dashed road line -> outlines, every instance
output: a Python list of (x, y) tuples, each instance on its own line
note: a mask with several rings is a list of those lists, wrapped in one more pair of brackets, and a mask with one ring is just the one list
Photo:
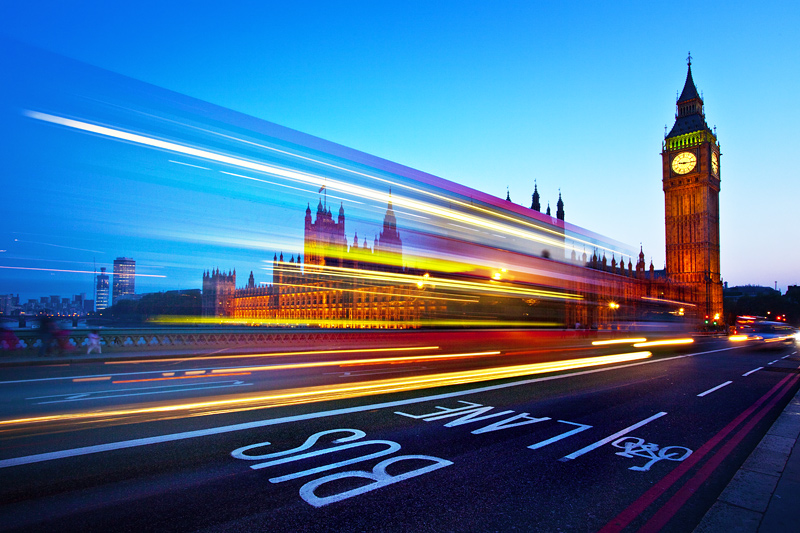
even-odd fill
[[(616, 517), (598, 531), (602, 533), (620, 532), (624, 529), (688, 472), (741, 424), (749, 419), (742, 429), (724, 446), (731, 444), (735, 446), (752, 428), (797, 381), (797, 377), (786, 376), (768, 392), (739, 415), (711, 439), (704, 444), (648, 490)], [(672, 504), (677, 494), (655, 514), (659, 515), (664, 508), (669, 508), (667, 518), (671, 517), (675, 508)], [(714, 457), (720, 460), (729, 454), (731, 450), (720, 450)], [(681, 490), (689, 485), (692, 490), (696, 490), (697, 486), (691, 486), (694, 479), (687, 483)], [(695, 477), (701, 482), (705, 480), (707, 476), (702, 479)], [(714, 464), (711, 469), (719, 465)], [(651, 521), (655, 518), (661, 518), (654, 516)], [(767, 403), (763, 409), (760, 408)]]
[(744, 377), (746, 377), (764, 368), (763, 365), (762, 367), (758, 367), (742, 375)]
[(771, 365), (772, 365), (780, 360), (775, 360), (773, 361), (772, 361), (766, 364)]
[(703, 397), (732, 383), (734, 383), (731, 381), (727, 381), (723, 383), (697, 395), (697, 397)]

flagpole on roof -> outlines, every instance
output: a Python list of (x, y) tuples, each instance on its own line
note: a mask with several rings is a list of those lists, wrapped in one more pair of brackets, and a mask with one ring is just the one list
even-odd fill
[(323, 193), (324, 190), (325, 194), (324, 207), (326, 211), (327, 209), (327, 178), (325, 178), (325, 180), (324, 184), (320, 187), (319, 192), (319, 193)]

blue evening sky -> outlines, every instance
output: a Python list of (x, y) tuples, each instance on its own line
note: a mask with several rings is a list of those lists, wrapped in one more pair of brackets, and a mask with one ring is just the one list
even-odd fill
[[(722, 149), (721, 235), (723, 279), (732, 284), (797, 285), (800, 248), (794, 244), (800, 183), (795, 165), (800, 86), (800, 7), (794, 2), (445, 2), (207, 2), (203, 1), (71, 2), (31, 0), (5, 3), (0, 10), (0, 35), (394, 161), (500, 197), (509, 189), (512, 200), (529, 207), (535, 179), (544, 202), (554, 206), (561, 188), (567, 221), (638, 248), (640, 241), (658, 269), (664, 266), (663, 200), (660, 151), (665, 126), (673, 126), (676, 94), (685, 82), (687, 52), (692, 51), (694, 78), (705, 99), (707, 122), (717, 130)], [(257, 217), (224, 202), (210, 219), (220, 225), (239, 215)], [(79, 194), (70, 201), (87, 209), (108, 209), (101, 196), (87, 205)], [(211, 193), (197, 189), (195, 203), (209, 217), (201, 197)], [(90, 242), (73, 248), (96, 249)], [(134, 255), (116, 250), (105, 255)]]

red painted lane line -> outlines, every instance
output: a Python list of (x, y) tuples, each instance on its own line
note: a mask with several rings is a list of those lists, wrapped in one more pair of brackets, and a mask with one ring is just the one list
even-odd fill
[(719, 465), (723, 461), (754, 427), (792, 387), (800, 377), (795, 375), (789, 383), (757, 414), (741, 429), (714, 455), (708, 461), (669, 501), (650, 518), (639, 531), (644, 533), (660, 531), (685, 503), (696, 490), (700, 487)]
[(638, 516), (717, 445), (724, 438), (736, 428), (784, 385), (793, 376), (786, 376), (768, 392), (691, 455), (623, 511), (602, 528), (599, 533), (609, 533), (622, 531), (630, 522)]

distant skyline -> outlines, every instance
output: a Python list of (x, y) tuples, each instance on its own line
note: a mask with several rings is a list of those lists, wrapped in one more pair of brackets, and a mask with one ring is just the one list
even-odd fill
[[(721, 150), (721, 277), (731, 285), (757, 284), (782, 289), (799, 282), (800, 249), (791, 242), (800, 184), (793, 158), (799, 121), (800, 65), (800, 7), (793, 3), (687, 2), (664, 4), (574, 2), (554, 4), (519, 2), (349, 2), (235, 3), (222, 11), (212, 2), (141, 2), (111, 7), (99, 2), (64, 3), (32, 1), (6, 7), (0, 23), (0, 35), (360, 150), (504, 198), (508, 189), (513, 202), (529, 207), (535, 181), (545, 210), (549, 201), (554, 212), (560, 188), (569, 222), (643, 250), (659, 269), (664, 265), (664, 200), (661, 185), (661, 140), (674, 121), (676, 93), (684, 86), (687, 53), (692, 53), (694, 79), (704, 96), (707, 122), (717, 129)], [(59, 245), (40, 236), (3, 233), (0, 250), (7, 250), (13, 240)], [(136, 256), (135, 250), (102, 247), (97, 262), (109, 267), (114, 256)], [(202, 270), (195, 285), (161, 287), (155, 278), (137, 283), (138, 292), (199, 287)], [(106, 207), (77, 193), (75, 199), (103, 211)], [(97, 250), (101, 243), (71, 243), (74, 248)], [(235, 266), (236, 262), (220, 260), (206, 268)], [(165, 249), (160, 265), (169, 263), (171, 254)], [(50, 288), (37, 294), (61, 294)]]

